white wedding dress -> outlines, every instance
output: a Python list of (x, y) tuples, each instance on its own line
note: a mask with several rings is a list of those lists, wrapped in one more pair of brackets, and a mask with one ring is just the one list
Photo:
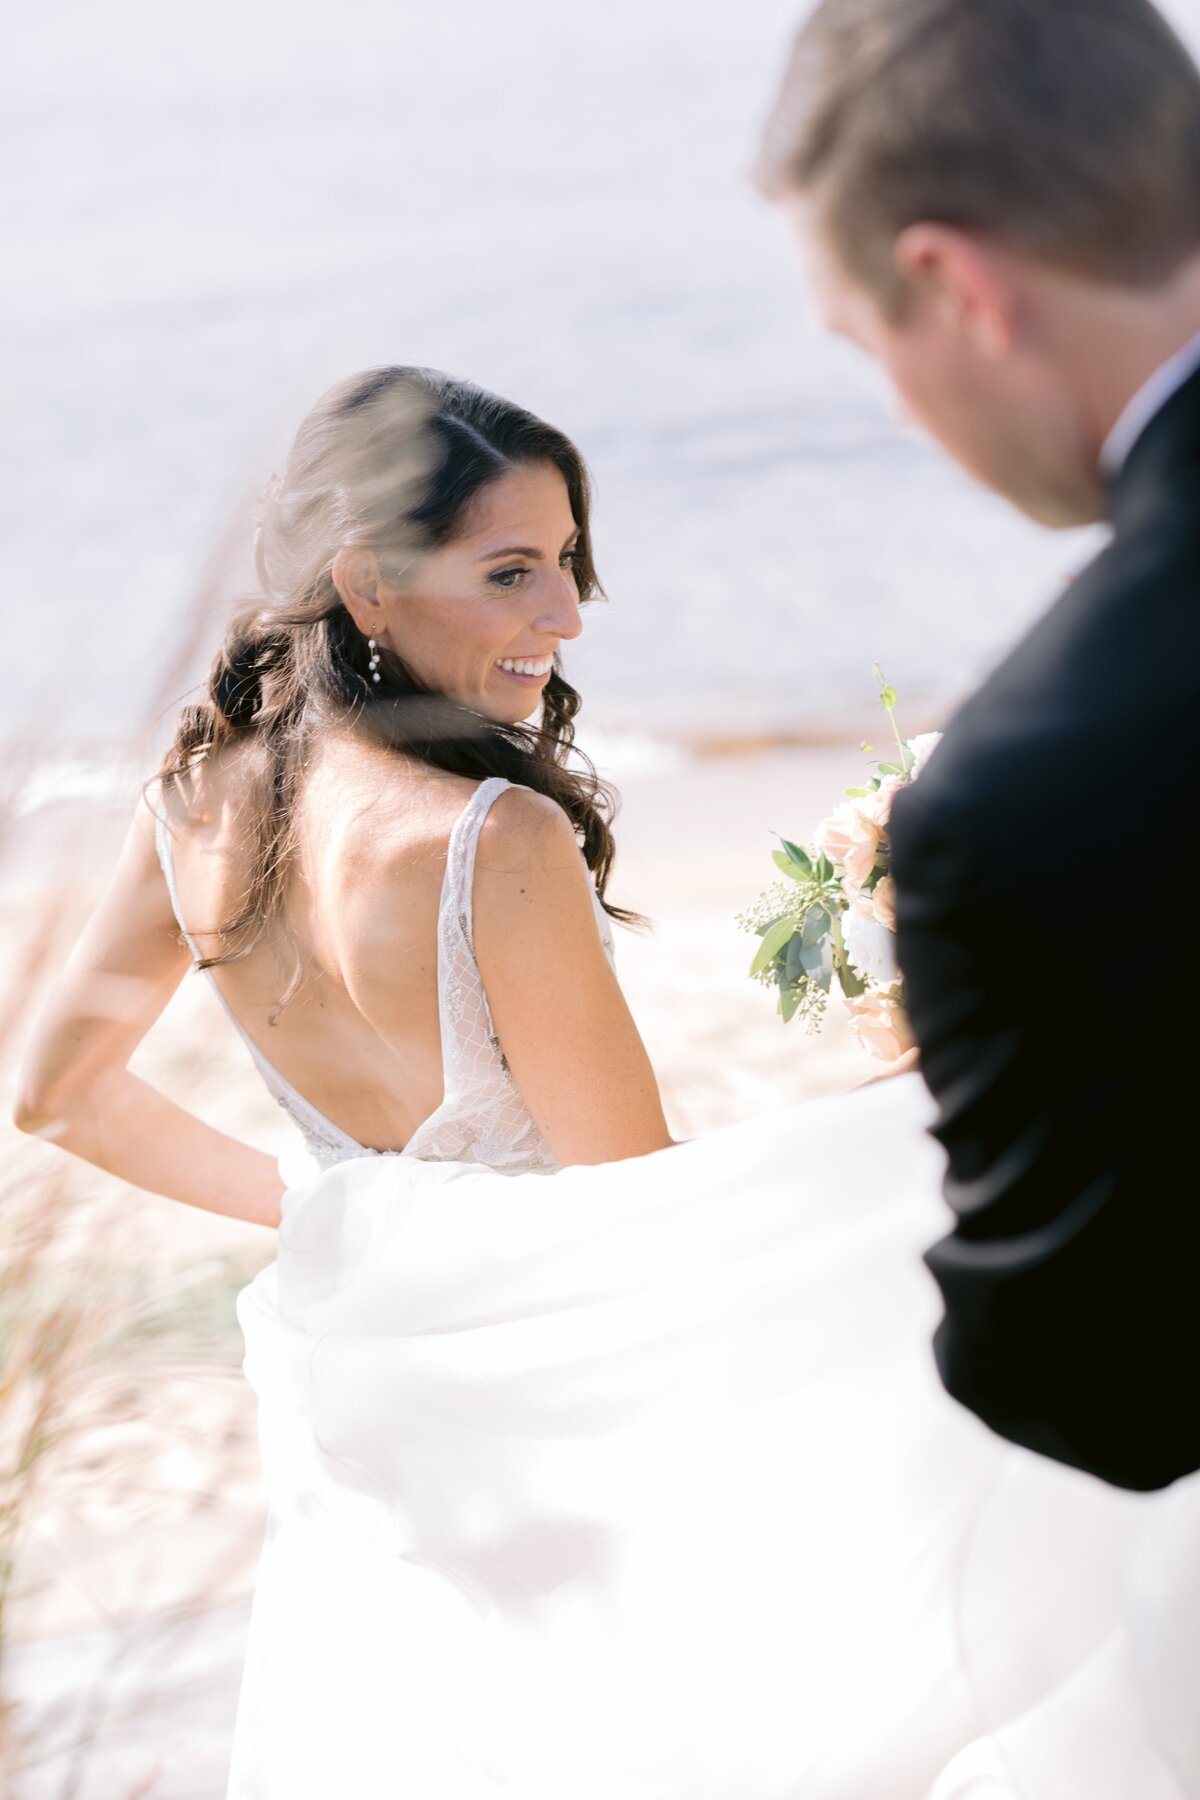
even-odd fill
[[(472, 871), (479, 824), (505, 781), (481, 785), (452, 833), (438, 930), (445, 1101), (402, 1153), (373, 1153), (346, 1137), (252, 1052), (303, 1141), (280, 1161), (287, 1184), (276, 1259), (238, 1295), (270, 1504), (237, 1720), (227, 1800), (946, 1800), (1175, 1800), (1200, 1793), (1200, 1493), (1192, 1480), (1159, 1495), (1131, 1496), (1007, 1446), (944, 1396), (928, 1346), (939, 1305), (920, 1253), (946, 1226), (927, 1094), (916, 1075), (789, 1110), (636, 1161), (559, 1170), (507, 1073), (471, 948)], [(168, 833), (159, 848), (177, 912)]]

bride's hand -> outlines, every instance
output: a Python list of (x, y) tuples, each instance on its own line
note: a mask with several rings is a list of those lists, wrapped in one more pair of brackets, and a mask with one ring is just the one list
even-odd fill
[(883, 1072), (857, 1084), (856, 1087), (870, 1086), (919, 1069), (919, 1048), (915, 1046), (897, 1059)]

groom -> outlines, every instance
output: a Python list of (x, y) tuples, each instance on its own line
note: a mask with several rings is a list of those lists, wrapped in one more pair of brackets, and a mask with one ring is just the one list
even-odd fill
[(1200, 73), (1149, 0), (823, 0), (801, 33), (764, 141), (758, 181), (793, 223), (823, 318), (883, 364), (905, 408), (972, 474), (1050, 528), (1108, 520), (1112, 540), (956, 717), (918, 784), (898, 797), (891, 824), (899, 951), (923, 1073), (936, 1100), (955, 1229), (926, 1256), (946, 1303), (934, 1350), (947, 1389), (1003, 1436), (1128, 1489), (1157, 1490), (1200, 1467), (1200, 1082), (1195, 1019), (1200, 892)]

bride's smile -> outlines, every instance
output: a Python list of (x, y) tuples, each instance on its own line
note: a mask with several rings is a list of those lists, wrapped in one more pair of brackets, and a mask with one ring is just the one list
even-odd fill
[(552, 654), (539, 659), (501, 659), (497, 661), (496, 667), (522, 681), (539, 688), (552, 669), (554, 658)]

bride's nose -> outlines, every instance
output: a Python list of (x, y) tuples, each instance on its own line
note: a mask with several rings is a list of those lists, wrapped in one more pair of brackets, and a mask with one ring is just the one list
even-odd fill
[(560, 579), (549, 584), (543, 596), (534, 621), (535, 629), (563, 640), (578, 637), (583, 629), (578, 591), (572, 574), (563, 574)]

